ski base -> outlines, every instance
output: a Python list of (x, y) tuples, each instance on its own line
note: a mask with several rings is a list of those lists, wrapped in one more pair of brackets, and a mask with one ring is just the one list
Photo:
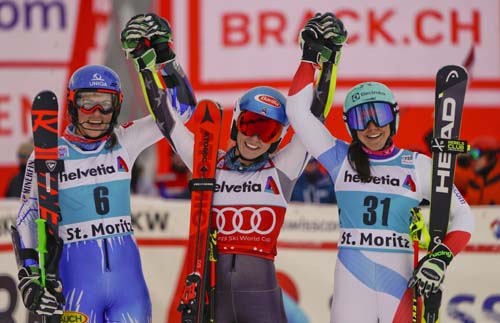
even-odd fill
[(212, 200), (215, 187), (215, 175), (222, 118), (222, 108), (216, 103), (209, 100), (203, 100), (198, 103), (192, 119), (195, 123), (195, 133), (193, 163), (193, 178), (190, 182), (191, 198), (190, 224), (187, 254), (187, 263), (188, 273), (178, 309), (181, 313), (181, 323), (200, 323), (214, 320), (215, 272), (216, 250), (216, 232), (211, 227)]
[[(36, 221), (38, 232), (38, 243), (37, 248), (42, 285), (45, 286), (47, 272), (48, 273), (57, 275), (59, 259), (51, 259), (60, 253), (56, 252), (62, 245), (58, 231), (58, 224), (60, 220), (58, 181), (58, 174), (64, 171), (64, 162), (59, 159), (58, 150), (58, 104), (56, 95), (50, 91), (42, 91), (36, 95), (32, 105), (32, 129), (34, 142), (35, 170), (37, 180), (39, 217)], [(50, 316), (42, 316), (42, 323), (53, 323), (61, 321), (61, 315), (54, 315)], [(46, 259), (50, 259), (50, 264), (47, 268)]]
[[(437, 72), (436, 79), (435, 105), (434, 128), (432, 151), (432, 176), (429, 227), (430, 239), (428, 249), (429, 253), (438, 244), (444, 241), (448, 227), (457, 154), (468, 151), (467, 142), (459, 139), (463, 111), (463, 107), (468, 78), (466, 70), (462, 66), (449, 65), (443, 67)], [(439, 319), (439, 310), (442, 292), (440, 291), (427, 298), (424, 297), (424, 323), (436, 323)]]

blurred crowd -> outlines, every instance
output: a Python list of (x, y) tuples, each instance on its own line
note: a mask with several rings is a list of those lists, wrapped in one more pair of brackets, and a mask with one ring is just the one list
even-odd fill
[(459, 155), (457, 165), (455, 177), (455, 184), (470, 205), (491, 205), (500, 204), (500, 165), (499, 161), (500, 151), (500, 143), (496, 138), (489, 136), (480, 136), (471, 141), (471, 149), (467, 154)]

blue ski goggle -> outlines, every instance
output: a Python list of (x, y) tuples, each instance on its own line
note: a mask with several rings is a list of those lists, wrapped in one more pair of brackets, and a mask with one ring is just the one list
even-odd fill
[(378, 127), (383, 127), (395, 120), (394, 119), (395, 111), (397, 110), (397, 106), (391, 104), (386, 102), (371, 102), (367, 103), (364, 103), (353, 107), (346, 112), (343, 117), (349, 128), (360, 131), (365, 130), (368, 126), (368, 122), (373, 122)]

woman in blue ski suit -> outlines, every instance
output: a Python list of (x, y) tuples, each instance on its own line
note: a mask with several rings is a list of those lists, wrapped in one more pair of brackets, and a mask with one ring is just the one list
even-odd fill
[[(38, 198), (33, 156), (29, 161), (21, 199), (22, 203), (16, 223), (20, 238), (21, 249), (20, 256), (25, 265), (19, 270), (20, 288), (25, 306), (34, 313), (47, 316), (62, 315), (65, 322), (85, 321), (98, 323), (107, 322), (152, 322), (151, 301), (142, 271), (139, 250), (134, 236), (131, 218), (130, 193), (131, 170), (136, 159), (143, 150), (163, 138), (161, 133), (150, 115), (117, 127), (117, 120), (121, 110), (122, 98), (121, 84), (118, 75), (109, 68), (99, 65), (88, 65), (77, 70), (71, 77), (68, 87), (68, 115), (71, 121), (58, 143), (59, 158), (64, 161), (64, 171), (58, 174), (60, 215), (59, 228), (60, 244), (55, 242), (48, 245), (63, 245), (57, 273), (47, 276), (47, 288), (41, 288), (37, 255), (34, 250), (37, 246), (37, 234), (35, 221), (38, 217)], [(174, 108), (181, 119), (186, 121), (190, 117), (193, 99), (183, 86), (188, 86), (187, 80), (171, 87), (167, 94), (175, 97)], [(172, 77), (166, 70), (161, 71), (164, 78)], [(54, 260), (49, 250), (49, 261)], [(149, 32), (146, 27), (142, 32)]]

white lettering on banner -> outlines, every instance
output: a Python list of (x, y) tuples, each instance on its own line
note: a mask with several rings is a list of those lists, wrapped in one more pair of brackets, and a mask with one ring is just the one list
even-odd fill
[(63, 225), (59, 227), (60, 237), (67, 243), (115, 236), (131, 234), (133, 233), (133, 229), (130, 218), (131, 217), (126, 216), (122, 217), (107, 218), (100, 220), (89, 221), (81, 223)]
[[(199, 60), (200, 74), (192, 76), (211, 88), (236, 80), (246, 88), (242, 80), (250, 82), (270, 80), (288, 80), (290, 66), (294, 66), (298, 56), (297, 35), (306, 20), (316, 12), (333, 11), (344, 23), (349, 33), (349, 39), (342, 58), (342, 67), (347, 78), (365, 79), (367, 75), (400, 79), (410, 79), (417, 76), (432, 81), (436, 66), (443, 66), (451, 60), (463, 62), (472, 44), (489, 63), (481, 62), (474, 65), (474, 70), (479, 69), (479, 77), (499, 79), (500, 67), (498, 60), (486, 59), (488, 51), (493, 51), (499, 58), (498, 20), (499, 2), (483, 0), (471, 2), (462, 1), (460, 7), (450, 2), (439, 2), (428, 0), (415, 2), (405, 1), (390, 2), (379, 0), (369, 1), (355, 1), (341, 0), (336, 2), (333, 9), (330, 1), (324, 0), (315, 1), (313, 11), (308, 2), (297, 0), (288, 1), (286, 5), (262, 0), (228, 3), (224, 0), (199, 0), (197, 5), (204, 10), (186, 10), (191, 14), (197, 12), (200, 16), (188, 16), (195, 30), (202, 30), (203, 51), (201, 41), (189, 50), (189, 54), (201, 53), (190, 60)], [(283, 59), (273, 61), (273, 69), (261, 63), (269, 57), (282, 57)], [(370, 60), (359, 61), (366, 52), (370, 52)], [(228, 66), (232, 68), (221, 71), (217, 66)], [(241, 57), (246, 57), (248, 64), (241, 64)], [(395, 64), (376, 64), (388, 60)], [(498, 28), (486, 28), (493, 25)]]
[(340, 234), (340, 238), (338, 244), (339, 247), (344, 247), (366, 249), (386, 249), (397, 250), (407, 252), (412, 252), (411, 246), (408, 233), (403, 234), (387, 230), (373, 230), (351, 229), (341, 229)]
[[(244, 207), (240, 208), (232, 207), (224, 207), (220, 209), (212, 208), (215, 213), (217, 229), (219, 234), (230, 235), (235, 233), (246, 234), (256, 233), (262, 235), (266, 235), (272, 232), (276, 225), (276, 213), (271, 207), (261, 207), (257, 209), (252, 207)], [(226, 220), (230, 219), (230, 224), (226, 225)]]

